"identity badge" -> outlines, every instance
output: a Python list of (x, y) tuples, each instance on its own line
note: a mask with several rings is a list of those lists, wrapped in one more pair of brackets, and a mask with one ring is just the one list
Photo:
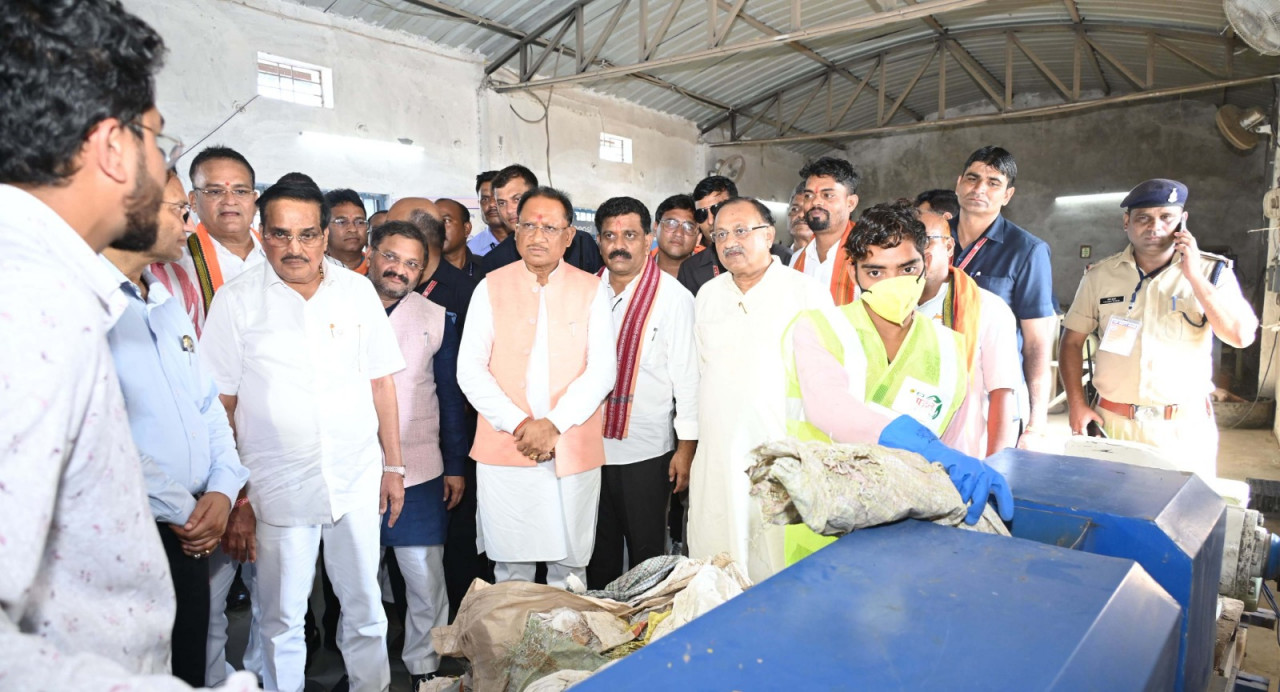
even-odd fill
[(904, 380), (895, 398), (891, 407), (896, 412), (910, 416), (936, 433), (939, 431), (944, 402), (938, 388), (927, 384), (915, 378), (907, 376)]
[(1123, 317), (1114, 314), (1110, 318), (1099, 347), (1100, 350), (1126, 357), (1130, 355), (1137, 340), (1141, 326), (1141, 321)]

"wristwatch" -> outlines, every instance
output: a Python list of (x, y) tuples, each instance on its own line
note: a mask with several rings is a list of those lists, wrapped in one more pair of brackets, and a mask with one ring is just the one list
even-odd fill
[(390, 466), (384, 465), (383, 468), (384, 473), (389, 472), (398, 474), (402, 476), (406, 475), (406, 467), (402, 465), (403, 466)]

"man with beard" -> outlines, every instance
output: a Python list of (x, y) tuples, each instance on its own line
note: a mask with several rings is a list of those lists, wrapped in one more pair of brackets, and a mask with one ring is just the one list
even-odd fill
[(849, 162), (831, 157), (823, 157), (803, 167), (799, 173), (804, 182), (804, 188), (800, 196), (805, 224), (812, 234), (814, 240), (792, 258), (791, 267), (829, 287), (834, 302), (838, 306), (847, 304), (853, 300), (855, 284), (847, 269), (850, 265), (843, 249), (853, 226), (851, 215), (858, 203), (857, 189), (859, 177)]
[(129, 301), (123, 315), (107, 335), (128, 407), (129, 425), (141, 456), (150, 504), (168, 559), (177, 601), (172, 644), (172, 673), (194, 687), (205, 686), (209, 613), (209, 572), (207, 558), (221, 541), (233, 501), (250, 475), (239, 460), (226, 413), (219, 400), (216, 385), (195, 356), (195, 330), (181, 304), (164, 289), (146, 267), (155, 262), (172, 262), (181, 257), (185, 241), (183, 210), (188, 204), (177, 174), (170, 170), (156, 234), (126, 235), (103, 251), (103, 259), (111, 266)]
[(350, 189), (335, 189), (325, 194), (326, 201), (330, 207), (332, 216), (329, 231), (330, 238), (326, 252), (331, 257), (340, 262), (348, 269), (362, 275), (367, 274), (369, 261), (365, 251), (368, 238), (368, 224), (363, 202), (358, 193)]
[(477, 282), (485, 275), (480, 265), (480, 258), (467, 246), (467, 239), (472, 227), (470, 211), (459, 202), (448, 198), (436, 199), (436, 207), (440, 210), (444, 233), (443, 237), (442, 256), (444, 260)]
[(400, 423), (401, 455), (406, 467), (404, 509), (393, 527), (385, 517), (382, 528), (382, 546), (392, 548), (404, 582), (404, 597), (407, 607), (402, 659), (413, 678), (413, 687), (438, 669), (439, 657), (431, 642), (431, 629), (447, 624), (449, 611), (443, 563), (448, 514), (461, 500), (465, 486), (464, 471), (468, 443), (463, 415), (465, 401), (456, 381), (458, 334), (444, 309), (411, 290), (419, 283), (425, 265), (426, 245), (418, 228), (406, 222), (389, 222), (379, 227), (372, 235), (369, 276), (389, 318), (407, 367), (394, 375)]
[(467, 245), (470, 251), (477, 257), (483, 257), (507, 237), (508, 233), (502, 221), (492, 183), (500, 171), (492, 170), (477, 175), (475, 188), (486, 229), (467, 240)]
[(224, 285), (212, 305), (201, 344), (204, 362), (211, 370), (233, 424), (242, 461), (252, 474), (245, 502), (256, 514), (249, 554), (256, 555), (266, 689), (298, 692), (303, 689), (306, 648), (302, 630), (321, 540), (325, 543), (324, 561), (342, 608), (340, 647), (352, 689), (386, 689), (389, 683), (385, 617), (377, 581), (380, 513), (394, 526), (402, 508), (404, 469), (401, 458), (394, 374), (405, 367), (395, 337), (372, 285), (362, 277), (323, 258), (329, 210), (318, 187), (306, 176), (290, 173), (259, 198), (267, 261)]
[[(1152, 179), (1133, 187), (1123, 202), (1123, 227), (1130, 244), (1124, 250), (1097, 263), (1085, 273), (1065, 321), (1059, 359), (1073, 434), (1084, 434), (1089, 426), (1099, 426), (1108, 437), (1154, 445), (1181, 470), (1215, 478), (1218, 434), (1208, 396), (1213, 391), (1211, 350), (1214, 336), (1238, 350), (1252, 344), (1259, 323), (1225, 258), (1200, 251), (1187, 225), (1187, 186), (1170, 179)], [(1091, 332), (1100, 339), (1091, 381), (1097, 392), (1096, 400), (1087, 400), (1082, 383), (1084, 341)]]
[[(494, 179), (492, 184), (502, 222), (508, 234), (506, 238), (484, 257), (482, 264), (485, 274), (520, 260), (519, 249), (514, 234), (518, 221), (518, 209), (520, 201), (527, 192), (538, 187), (538, 178), (527, 168), (519, 164), (502, 169)], [(590, 234), (574, 228), (571, 243), (563, 256), (568, 264), (588, 273), (596, 273), (602, 265), (597, 244)]]
[[(117, 278), (96, 254), (128, 234), (137, 245), (151, 245), (164, 192), (165, 171), (180, 153), (180, 143), (162, 133), (165, 124), (155, 106), (154, 77), (165, 49), (160, 35), (114, 0), (51, 3), (44, 0), (10, 0), (0, 20), (0, 170), (0, 301), (4, 306), (0, 324), (0, 437), (5, 441), (0, 460), (0, 650), (0, 680), (5, 688), (18, 690), (146, 687), (153, 690), (187, 689), (180, 681), (168, 677), (175, 597), (165, 552), (154, 523), (106, 335), (127, 306)], [(236, 689), (254, 689), (252, 680), (236, 679)]]
[[(678, 279), (695, 297), (703, 285), (724, 273), (726, 267), (711, 238), (713, 224), (718, 210), (730, 199), (738, 197), (738, 189), (733, 180), (723, 176), (715, 175), (703, 179), (696, 185), (692, 196), (695, 204), (694, 220), (698, 225), (705, 248), (695, 253), (682, 264), (678, 272)], [(792, 255), (784, 246), (775, 242), (769, 249), (770, 253), (778, 257), (784, 266), (790, 262)]]
[(688, 535), (689, 557), (710, 559), (724, 550), (745, 567), (756, 582), (778, 571), (783, 565), (783, 528), (763, 524), (757, 503), (749, 495), (750, 483), (745, 473), (753, 450), (758, 444), (786, 437), (785, 372), (777, 347), (787, 326), (801, 310), (832, 305), (826, 287), (786, 266), (769, 252), (776, 235), (769, 209), (752, 198), (737, 198), (720, 205), (711, 236), (728, 272), (708, 282), (695, 300), (695, 335), (700, 366), (698, 422), (699, 442), (690, 475)]
[(651, 253), (661, 270), (674, 278), (678, 275), (680, 266), (696, 251), (703, 249), (697, 241), (699, 237), (698, 227), (694, 219), (694, 202), (690, 195), (678, 194), (667, 198), (658, 206), (653, 230), (657, 235), (657, 246)]
[[(859, 298), (846, 306), (802, 312), (783, 339), (783, 360), (787, 368), (788, 435), (801, 441), (874, 443), (917, 453), (946, 467), (964, 503), (972, 501), (965, 522), (975, 524), (987, 507), (988, 494), (995, 494), (1002, 519), (1012, 519), (1013, 501), (1003, 476), (980, 461), (945, 446), (938, 438), (957, 421), (955, 414), (965, 397), (968, 384), (962, 336), (932, 320), (917, 318), (916, 307), (925, 285), (924, 277), (931, 260), (925, 253), (927, 233), (909, 199), (877, 205), (865, 210), (845, 246), (861, 290)], [(786, 555), (788, 565), (836, 539), (817, 535), (803, 525), (787, 526)]]
[(388, 216), (388, 221), (406, 221), (417, 227), (427, 243), (426, 264), (419, 283), (415, 290), (431, 301), (445, 308), (450, 318), (461, 332), (465, 326), (468, 308), (477, 281), (449, 263), (442, 260), (442, 250), (445, 230), (441, 220), (442, 213), (435, 203), (425, 198), (417, 197), (407, 197), (399, 200), (391, 206)]
[(489, 273), (474, 292), (471, 325), (464, 331), (458, 371), (459, 384), (481, 417), (471, 455), (478, 463), (478, 520), (485, 549), (496, 563), (496, 581), (533, 581), (537, 562), (547, 562), (547, 584), (564, 588), (571, 574), (581, 581), (591, 555), (604, 452), (602, 433), (602, 403), (616, 381), (612, 323), (604, 288), (598, 279), (567, 264), (562, 257), (573, 240), (572, 206), (567, 196), (552, 188), (534, 188), (520, 199), (517, 234), (521, 260)]
[(601, 489), (594, 549), (587, 569), (588, 587), (600, 590), (622, 574), (624, 564), (634, 565), (664, 553), (668, 504), (672, 495), (686, 489), (690, 465), (697, 446), (697, 393), (699, 376), (693, 333), (693, 298), (675, 279), (658, 268), (647, 252), (652, 235), (648, 210), (635, 198), (623, 197), (608, 200), (597, 210), (596, 221), (605, 268), (601, 276), (612, 310), (617, 359), (617, 377), (606, 403), (604, 422), (605, 465), (601, 470)]

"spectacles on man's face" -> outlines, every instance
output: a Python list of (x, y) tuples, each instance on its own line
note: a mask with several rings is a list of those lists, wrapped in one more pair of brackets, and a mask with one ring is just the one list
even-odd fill
[(553, 239), (557, 237), (570, 226), (559, 227), (548, 225), (542, 225), (529, 222), (517, 224), (517, 230), (522, 232), (528, 235), (532, 235), (536, 230), (549, 238)]
[(730, 201), (726, 199), (722, 201), (703, 208), (695, 208), (694, 215), (695, 221), (700, 224), (706, 222), (709, 218), (713, 219), (723, 205)]
[(254, 192), (253, 188), (241, 187), (233, 188), (211, 187), (205, 188), (197, 188), (196, 192), (215, 202), (227, 197), (229, 193), (232, 198), (238, 201), (248, 199)]
[(660, 225), (663, 230), (669, 233), (674, 233), (679, 232), (685, 235), (692, 235), (697, 233), (697, 227), (696, 223), (689, 221), (685, 221), (675, 218), (668, 218), (661, 221)]
[(263, 233), (263, 241), (277, 247), (284, 247), (289, 245), (296, 239), (302, 246), (316, 246), (324, 236), (324, 231), (307, 230), (294, 234), (282, 229), (273, 229)]
[[(165, 169), (171, 168), (184, 151), (183, 143), (179, 139), (165, 134), (158, 130), (152, 128), (139, 120), (132, 123), (135, 127), (151, 132), (162, 155)], [(142, 138), (141, 132), (134, 131)]]
[(424, 269), (424, 265), (414, 260), (404, 260), (394, 253), (383, 251), (378, 251), (378, 254), (382, 256), (385, 260), (393, 264), (400, 264), (413, 271), (420, 271)]
[(757, 230), (770, 227), (767, 223), (761, 225), (746, 227), (738, 227), (731, 229), (717, 229), (712, 232), (711, 236), (714, 242), (719, 243), (724, 242), (732, 234), (735, 239), (742, 240), (751, 233)]
[(176, 202), (162, 201), (162, 204), (174, 207), (179, 212), (184, 223), (189, 222), (190, 213), (192, 208), (190, 204), (184, 201), (180, 202)]
[(366, 219), (357, 217), (349, 219), (344, 217), (336, 217), (330, 222), (333, 227), (340, 231), (345, 231), (348, 227), (360, 230), (364, 230), (368, 227), (368, 223)]

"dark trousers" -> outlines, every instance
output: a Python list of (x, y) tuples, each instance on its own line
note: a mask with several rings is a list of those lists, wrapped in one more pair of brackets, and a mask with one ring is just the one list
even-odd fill
[(458, 505), (449, 512), (448, 531), (444, 547), (443, 564), (450, 611), (451, 622), (463, 598), (473, 581), (478, 578), (492, 583), (494, 578), (492, 565), (485, 554), (476, 552), (477, 531), (476, 516), (477, 509), (476, 462), (467, 458), (465, 470), (466, 485), (463, 496)]
[(176, 612), (171, 644), (172, 664), (172, 674), (193, 687), (205, 687), (206, 659), (206, 646), (209, 630), (210, 594), (208, 560), (201, 558), (192, 558), (182, 552), (180, 540), (167, 523), (159, 522), (157, 526), (167, 556), (176, 597)]
[(594, 549), (587, 571), (588, 588), (600, 590), (623, 573), (624, 542), (629, 564), (632, 568), (645, 560), (664, 553), (672, 486), (669, 479), (669, 467), (673, 451), (653, 459), (624, 465), (607, 465), (601, 468), (601, 488)]

